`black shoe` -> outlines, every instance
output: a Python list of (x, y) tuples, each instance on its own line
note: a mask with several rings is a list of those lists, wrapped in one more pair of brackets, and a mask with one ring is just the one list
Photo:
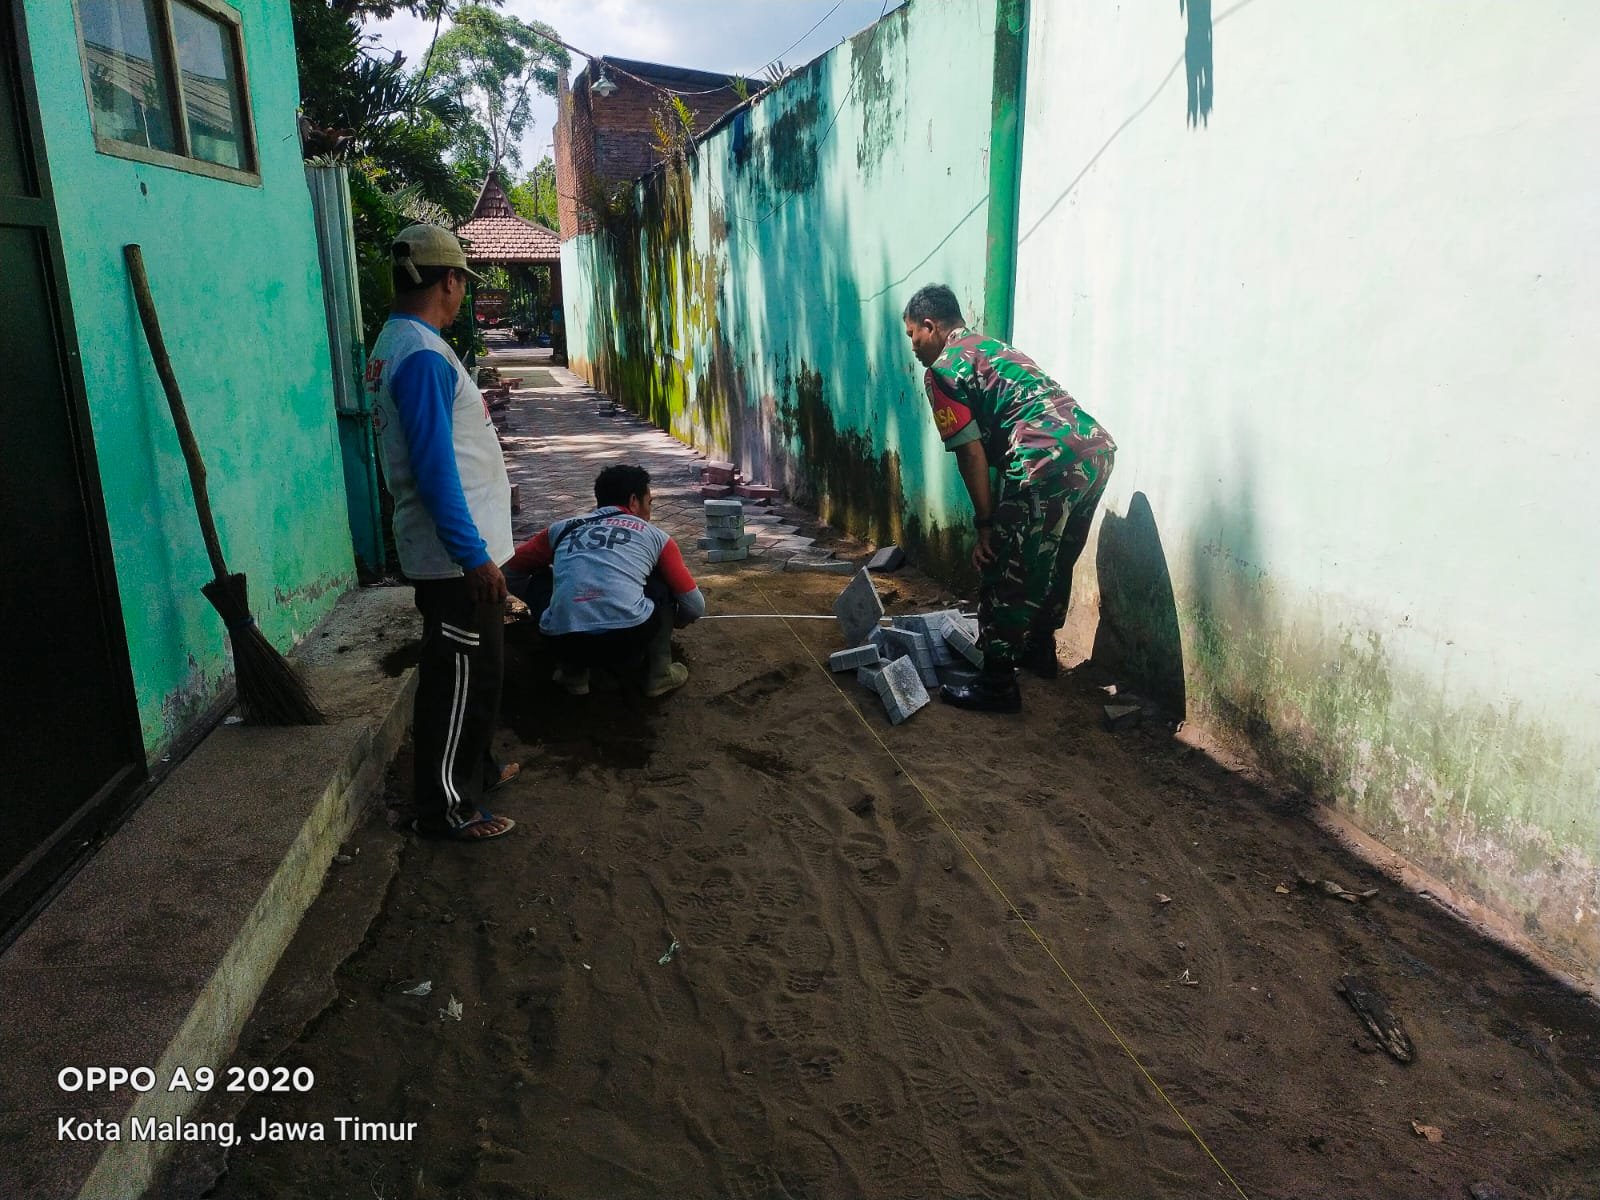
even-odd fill
[(947, 704), (973, 711), (1005, 713), (1021, 712), (1021, 694), (1014, 676), (1010, 671), (1002, 675), (982, 675), (970, 684), (944, 685), (940, 690), (941, 699)]
[(1053, 679), (1059, 677), (1060, 669), (1053, 638), (1046, 642), (1027, 642), (1018, 661), (1019, 666), (1040, 678)]

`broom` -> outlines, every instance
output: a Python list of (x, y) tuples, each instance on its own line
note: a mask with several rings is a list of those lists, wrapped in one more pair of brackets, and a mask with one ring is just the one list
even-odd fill
[(125, 256), (146, 340), (168, 401), (188, 471), (200, 526), (215, 578), (200, 589), (224, 621), (233, 652), (238, 700), (245, 722), (263, 725), (308, 725), (325, 723), (325, 719), (296, 670), (263, 636), (249, 610), (245, 575), (228, 573), (215, 526), (206, 485), (206, 472), (162, 335), (139, 244), (125, 245)]

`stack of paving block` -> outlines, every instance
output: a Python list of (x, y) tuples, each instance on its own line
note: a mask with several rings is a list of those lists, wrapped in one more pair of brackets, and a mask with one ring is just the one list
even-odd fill
[(703, 465), (702, 472), (702, 479), (699, 491), (704, 499), (723, 499), (732, 495), (738, 476), (737, 471), (733, 463), (711, 461)]
[(709, 499), (704, 502), (706, 536), (699, 540), (699, 547), (707, 552), (707, 560), (712, 563), (747, 559), (756, 535), (744, 531), (743, 501), (733, 499)]

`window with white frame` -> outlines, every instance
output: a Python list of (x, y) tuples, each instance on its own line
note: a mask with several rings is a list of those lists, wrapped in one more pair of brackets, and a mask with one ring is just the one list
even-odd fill
[(252, 182), (258, 169), (248, 100), (239, 14), (220, 0), (77, 0), (84, 65), (97, 145), (104, 152)]

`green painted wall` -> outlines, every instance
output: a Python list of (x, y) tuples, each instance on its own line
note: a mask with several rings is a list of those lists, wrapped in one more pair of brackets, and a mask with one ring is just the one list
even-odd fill
[(1600, 98), (1600, 9), (1572, 0), (1514, 9), (1441, 0), (1356, 0), (1340, 5), (1121, 5), (1080, 0), (1034, 5), (1020, 225), (1017, 338), (1103, 419), (1122, 445), (1096, 549), (1081, 565), (1073, 630), (1081, 648), (1122, 660), (1187, 704), (1190, 718), (1239, 741), (1406, 856), (1499, 911), (1579, 972), (1600, 969), (1600, 526), (1597, 520), (1600, 283), (1591, 267), (1600, 249)]
[(228, 565), (248, 575), (253, 610), (265, 634), (282, 649), (309, 631), (354, 579), (330, 383), (330, 366), (315, 238), (296, 128), (298, 89), (288, 0), (232, 0), (242, 19), (261, 174), (258, 188), (96, 153), (73, 8), (69, 0), (25, 0), (24, 4), (89, 404), (147, 751), (157, 755), (218, 692), (230, 670), (224, 630), (198, 588), (211, 577), (169, 411), (141, 332), (122, 257), (124, 243), (141, 243), (163, 328), (208, 471), (210, 492)]
[(738, 462), (748, 477), (781, 486), (840, 526), (905, 545), (927, 562), (957, 571), (970, 508), (952, 462), (937, 440), (899, 315), (912, 290), (928, 281), (948, 281), (974, 318), (984, 311), (995, 0), (943, 0), (909, 5), (825, 55), (704, 139), (687, 165), (656, 174), (635, 191), (631, 210), (563, 246), (570, 353), (574, 366), (612, 394), (685, 440)]

